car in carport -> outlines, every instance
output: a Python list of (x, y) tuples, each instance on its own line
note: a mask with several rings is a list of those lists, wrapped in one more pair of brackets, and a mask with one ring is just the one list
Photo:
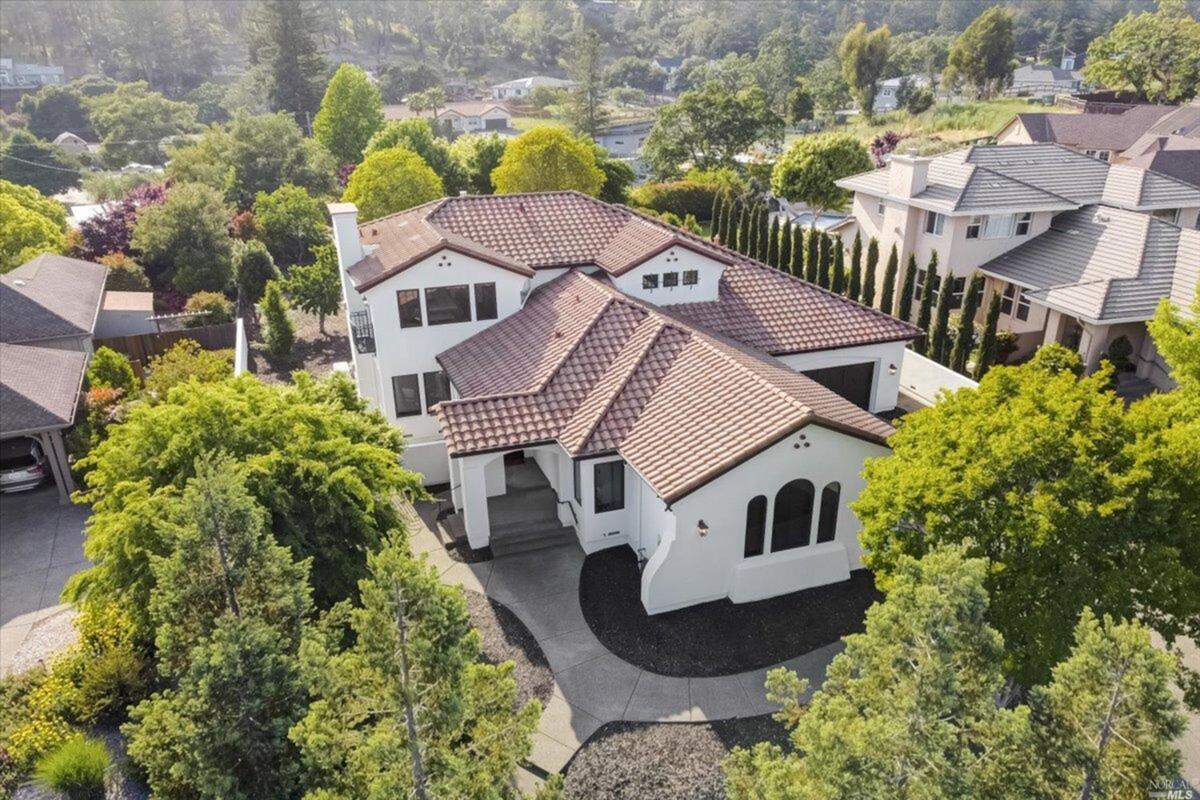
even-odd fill
[(41, 447), (35, 440), (28, 437), (17, 437), (0, 441), (0, 493), (27, 491), (39, 487), (50, 473), (47, 459)]

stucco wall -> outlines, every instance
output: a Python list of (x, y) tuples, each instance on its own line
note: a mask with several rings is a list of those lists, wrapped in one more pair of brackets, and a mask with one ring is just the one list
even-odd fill
[[(685, 247), (672, 247), (626, 273), (613, 279), (614, 285), (621, 291), (634, 297), (661, 305), (718, 300), (718, 284), (724, 268), (722, 264)], [(661, 274), (668, 271), (680, 273), (678, 286), (663, 288)], [(686, 270), (698, 270), (698, 284), (684, 287), (682, 273)], [(643, 289), (643, 276), (651, 273), (660, 275), (657, 289)]]
[[(896, 407), (899, 388), (899, 370), (905, 351), (904, 341), (780, 356), (779, 360), (793, 370), (802, 371), (863, 363), (873, 363), (875, 367), (870, 411), (876, 413), (890, 410)], [(893, 365), (897, 368), (894, 373), (891, 369)]]
[[(886, 455), (887, 448), (817, 426), (807, 426), (674, 504), (671, 509), (675, 522), (643, 573), (641, 600), (651, 614), (728, 596), (733, 602), (746, 602), (847, 579), (850, 571), (860, 566), (859, 523), (849, 506), (865, 484), (860, 476), (865, 458)], [(786, 483), (799, 477), (813, 482), (816, 496), (810, 545), (778, 553), (769, 552), (776, 492)], [(744, 558), (747, 503), (760, 493), (768, 498), (767, 537), (763, 555)], [(815, 544), (822, 488), (834, 480), (841, 484), (836, 538), (831, 543)], [(708, 526), (708, 534), (702, 537), (696, 532), (701, 519)]]

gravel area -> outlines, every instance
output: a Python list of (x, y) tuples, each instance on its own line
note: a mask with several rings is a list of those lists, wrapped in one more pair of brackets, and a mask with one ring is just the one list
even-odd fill
[(476, 592), (466, 591), (465, 595), (472, 626), (480, 632), (481, 656), (484, 661), (494, 664), (512, 660), (515, 664), (514, 675), (517, 687), (517, 707), (523, 706), (531, 699), (537, 698), (544, 707), (552, 695), (554, 679), (546, 657), (532, 634), (513, 612), (502, 605)]
[(721, 800), (726, 797), (722, 761), (736, 746), (749, 747), (760, 741), (771, 741), (786, 746), (787, 733), (783, 726), (768, 715), (704, 724), (669, 724), (614, 722), (601, 727), (580, 749), (568, 767), (563, 793), (567, 800), (657, 800), (662, 797), (677, 800)]
[(73, 608), (65, 608), (35, 623), (13, 656), (10, 666), (10, 674), (16, 675), (42, 664), (48, 664), (57, 653), (73, 644), (78, 638), (78, 632), (73, 624), (77, 611)]
[(352, 358), (345, 316), (341, 311), (325, 319), (325, 334), (320, 333), (318, 317), (293, 309), (288, 313), (296, 327), (296, 341), (290, 353), (279, 357), (268, 354), (262, 341), (262, 332), (252, 322), (249, 331), (249, 371), (268, 382), (284, 383), (289, 382), (292, 371), (303, 369), (317, 377), (325, 377), (331, 374), (334, 362), (349, 362)]
[(708, 677), (734, 674), (769, 666), (835, 642), (848, 634), (862, 631), (865, 609), (883, 597), (874, 587), (873, 576), (866, 570), (854, 571), (850, 580), (752, 603), (735, 604), (725, 599), (652, 616), (646, 613), (639, 598), (640, 578), (634, 553), (627, 547), (616, 547), (590, 554), (584, 561), (580, 582), (580, 598), (585, 619), (593, 632), (609, 650), (635, 666), (659, 674), (678, 677)]

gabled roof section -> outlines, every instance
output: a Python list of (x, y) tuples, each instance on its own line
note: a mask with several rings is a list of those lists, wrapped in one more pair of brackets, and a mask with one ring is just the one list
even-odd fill
[(1031, 300), (1092, 322), (1150, 319), (1162, 298), (1172, 296), (1181, 274), (1195, 273), (1197, 267), (1188, 265), (1200, 252), (1200, 232), (1185, 230), (1145, 214), (1108, 206), (1091, 205), (1056, 217), (1048, 231), (981, 266), (981, 272), (1023, 286)]
[[(671, 503), (803, 425), (820, 424), (882, 445), (893, 431), (890, 425), (767, 355), (689, 322), (685, 317), (625, 295), (604, 282), (574, 270), (537, 289), (520, 312), (438, 356), (463, 399), (443, 402), (435, 410), (452, 457), (556, 441), (574, 457), (619, 452), (664, 500)], [(506, 365), (535, 364), (536, 369), (493, 369), (482, 381), (474, 375), (480, 367), (502, 363)], [(481, 385), (488, 389), (484, 396), (472, 396)]]
[[(1110, 165), (1104, 188), (1103, 197), (1104, 202), (1126, 208), (1138, 208), (1200, 206), (1200, 188), (1170, 177), (1131, 165)], [(1196, 153), (1193, 157), (1200, 161), (1200, 153)]]
[(48, 253), (44, 253), (0, 277), (0, 342), (19, 343), (74, 336), (91, 336), (103, 295), (107, 266)]
[(66, 427), (74, 421), (78, 396), (89, 355), (85, 352), (29, 345), (0, 344), (0, 437)]
[(1081, 114), (1036, 112), (1016, 114), (1033, 142), (1057, 143), (1074, 147), (1122, 151), (1132, 145), (1137, 138), (1148, 131), (1166, 115), (1176, 110), (1175, 106), (1137, 105), (1120, 114), (1085, 113)]

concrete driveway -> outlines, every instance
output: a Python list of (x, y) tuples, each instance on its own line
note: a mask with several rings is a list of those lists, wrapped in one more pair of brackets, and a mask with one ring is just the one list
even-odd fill
[(35, 490), (12, 494), (0, 494), (0, 674), (5, 674), (13, 657), (37, 623), (61, 610), (59, 595), (68, 578), (88, 565), (82, 550), (84, 523), (91, 511), (85, 506), (60, 506), (56, 488), (50, 483)]

